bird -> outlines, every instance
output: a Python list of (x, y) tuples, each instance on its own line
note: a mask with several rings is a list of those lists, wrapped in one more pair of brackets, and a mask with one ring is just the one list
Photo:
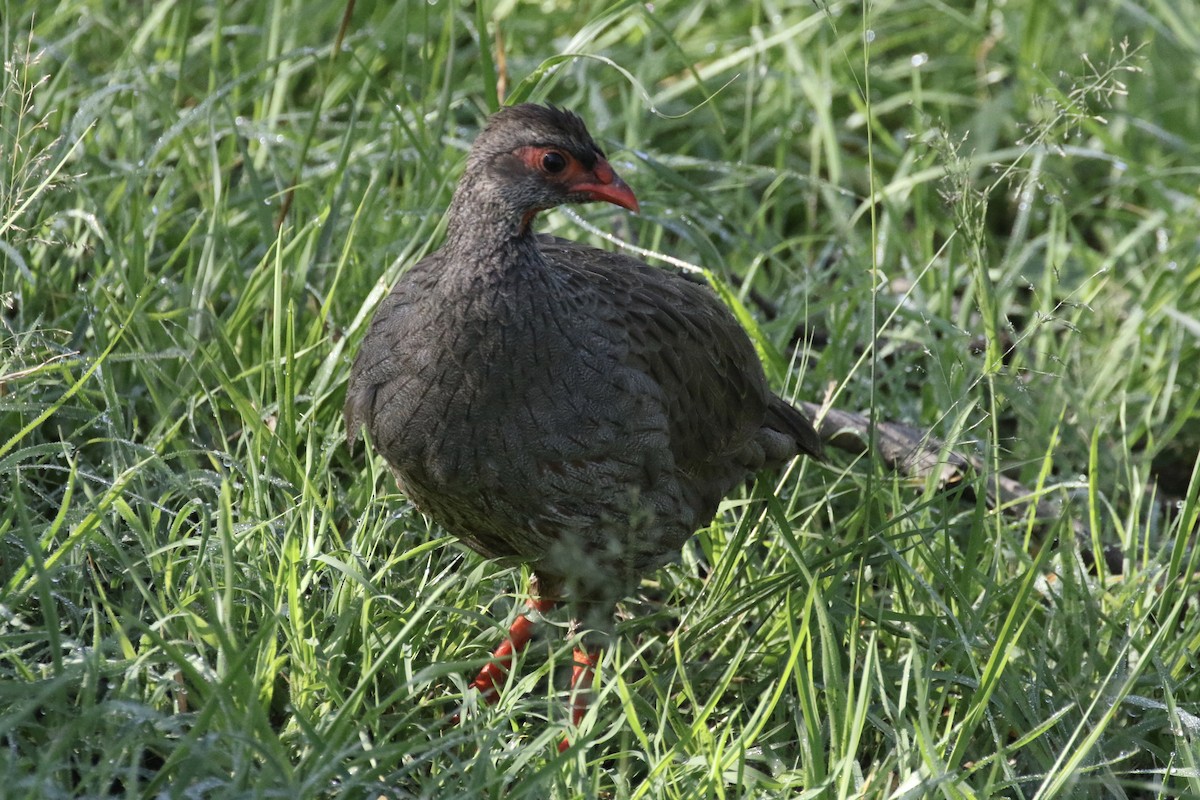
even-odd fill
[[(633, 591), (644, 576), (675, 558), (688, 538), (711, 523), (723, 498), (763, 469), (778, 467), (799, 454), (822, 459), (822, 441), (806, 415), (771, 390), (748, 333), (710, 287), (630, 256), (535, 232), (538, 214), (561, 205), (603, 202), (637, 213), (640, 205), (576, 113), (556, 106), (526, 103), (503, 107), (489, 118), (471, 147), (448, 209), (442, 247), (406, 270), (378, 306), (352, 364), (343, 412), (349, 446), (363, 428), (415, 507), (474, 551), (488, 558), (529, 565), (532, 573), (527, 604), (472, 684), (489, 704), (497, 701), (515, 655), (531, 640), (535, 619), (565, 600), (573, 616), (605, 638), (616, 603)], [(573, 651), (570, 715), (576, 730), (583, 718), (603, 647), (581, 643)]]

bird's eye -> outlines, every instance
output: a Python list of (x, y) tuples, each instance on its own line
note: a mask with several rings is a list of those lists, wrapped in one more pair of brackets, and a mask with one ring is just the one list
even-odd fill
[(541, 160), (542, 169), (551, 174), (555, 174), (560, 172), (566, 168), (567, 164), (567, 159), (563, 154), (557, 151), (552, 150), (544, 153)]

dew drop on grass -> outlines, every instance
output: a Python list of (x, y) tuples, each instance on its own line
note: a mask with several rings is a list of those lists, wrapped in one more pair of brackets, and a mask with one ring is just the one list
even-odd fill
[(868, 29), (864, 34), (864, 38), (866, 43), (870, 44), (874, 42), (876, 37), (876, 32), (872, 29)]
[(929, 60), (928, 54), (924, 53), (916, 53), (911, 58), (911, 65), (915, 68), (919, 68), (925, 65)]

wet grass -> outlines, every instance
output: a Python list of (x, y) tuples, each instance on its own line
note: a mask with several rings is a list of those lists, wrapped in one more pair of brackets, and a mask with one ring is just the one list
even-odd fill
[[(4, 797), (991, 797), (1200, 797), (1200, 622), (1196, 607), (1200, 363), (1198, 5), (1015, 2), (960, 7), (910, 0), (869, 7), (797, 3), (359, 4), (335, 52), (344, 7), (320, 3), (14, 4), (0, 5), (5, 68), (0, 121), (0, 765)], [(468, 706), (460, 727), (442, 725), (522, 596), (524, 576), (467, 554), (410, 508), (375, 455), (346, 450), (340, 410), (349, 361), (375, 305), (399, 273), (434, 246), (466, 145), (499, 98), (549, 100), (583, 113), (642, 202), (641, 216), (593, 206), (576, 211), (589, 225), (712, 271), (756, 322), (759, 347), (778, 390), (922, 427), (990, 467), (950, 488), (898, 476), (870, 458), (835, 454), (827, 466), (802, 462), (746, 491), (625, 605), (581, 747), (557, 755), (569, 640), (553, 627), (531, 650), (498, 708)], [(1055, 520), (988, 508), (971, 490), (1003, 473), (1063, 504)], [(571, 238), (591, 237), (570, 214), (553, 212), (543, 226)], [(1082, 550), (1111, 555), (1089, 570)]]

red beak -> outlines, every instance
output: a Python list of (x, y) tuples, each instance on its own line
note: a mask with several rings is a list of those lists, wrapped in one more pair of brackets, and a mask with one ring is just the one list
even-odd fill
[(639, 204), (631, 189), (615, 172), (606, 160), (599, 158), (590, 176), (591, 180), (585, 180), (572, 186), (570, 190), (586, 195), (589, 200), (608, 202), (635, 212), (639, 212)]

